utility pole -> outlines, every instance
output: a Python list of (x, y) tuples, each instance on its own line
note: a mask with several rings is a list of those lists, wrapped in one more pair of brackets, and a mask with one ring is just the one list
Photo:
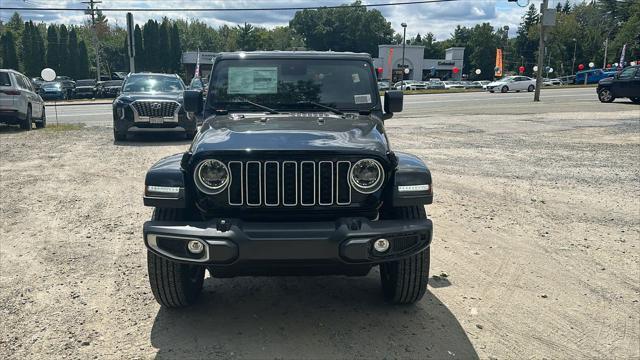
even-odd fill
[(95, 14), (97, 10), (96, 4), (102, 3), (102, 1), (91, 0), (82, 2), (84, 4), (88, 4), (89, 8), (84, 13), (90, 14), (92, 23), (93, 33), (94, 46), (96, 54), (96, 69), (97, 81), (101, 81), (100, 60), (100, 45), (99, 40), (97, 35), (97, 31), (95, 21)]
[(401, 86), (401, 90), (403, 91), (405, 90), (404, 85), (405, 69), (405, 55), (406, 35), (406, 30), (407, 24), (405, 23), (400, 24), (403, 28), (403, 34), (402, 55), (402, 73)]
[(542, 86), (542, 78), (544, 63), (545, 36), (545, 28), (543, 24), (545, 10), (548, 8), (548, 0), (543, 0), (540, 11), (540, 17), (539, 21), (540, 27), (540, 34), (538, 54), (537, 65), (537, 74), (535, 90), (534, 97), (534, 102), (540, 102), (540, 89)]

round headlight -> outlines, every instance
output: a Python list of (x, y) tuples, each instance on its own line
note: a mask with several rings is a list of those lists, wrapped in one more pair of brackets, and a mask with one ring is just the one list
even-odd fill
[(218, 160), (212, 159), (207, 159), (199, 163), (195, 170), (195, 182), (200, 191), (211, 195), (220, 193), (224, 190), (229, 182), (229, 172), (225, 164)]
[(352, 167), (350, 173), (350, 181), (353, 188), (359, 192), (365, 194), (369, 194), (375, 192), (381, 187), (384, 180), (384, 171), (382, 166), (378, 161), (371, 159), (363, 159), (356, 162)]

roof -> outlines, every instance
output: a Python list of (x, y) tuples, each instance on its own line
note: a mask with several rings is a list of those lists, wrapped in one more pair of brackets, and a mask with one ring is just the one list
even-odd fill
[(356, 59), (360, 60), (371, 61), (371, 55), (367, 53), (341, 52), (324, 51), (253, 51), (249, 52), (227, 52), (219, 53), (216, 57), (216, 59), (237, 59), (246, 58), (250, 59), (263, 58), (278, 58), (288, 59), (292, 58), (305, 59)]
[[(130, 73), (126, 76), (141, 75), (162, 76), (172, 77), (176, 77), (178, 75), (176, 74), (168, 73), (164, 73), (146, 72), (137, 72), (135, 73)], [(121, 80), (119, 79), (111, 79), (114, 80)]]

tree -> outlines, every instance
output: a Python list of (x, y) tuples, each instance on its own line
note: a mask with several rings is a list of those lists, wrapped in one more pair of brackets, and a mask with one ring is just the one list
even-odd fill
[(536, 53), (538, 46), (537, 36), (532, 36), (532, 33), (537, 35), (536, 26), (539, 20), (539, 16), (535, 5), (533, 3), (523, 17), (519, 27), (517, 31), (517, 35), (515, 43), (516, 56), (520, 57), (521, 61), (526, 68), (528, 73), (536, 62)]
[(171, 28), (170, 37), (170, 71), (174, 73), (178, 73), (180, 71), (180, 67), (182, 54), (182, 50), (179, 31), (178, 27), (176, 23), (174, 23)]
[(566, 0), (563, 7), (562, 8), (562, 12), (565, 14), (569, 14), (571, 11), (571, 5), (569, 1), (567, 0)]
[(238, 45), (241, 50), (251, 51), (256, 50), (256, 45), (257, 39), (256, 32), (256, 28), (250, 24), (245, 22), (243, 26), (238, 25), (236, 28), (238, 32)]
[(422, 40), (422, 45), (425, 47), (424, 52), (424, 58), (429, 59), (433, 59), (444, 58), (445, 53), (443, 48), (440, 44), (436, 42), (436, 39), (433, 33), (429, 32), (424, 37)]
[(377, 55), (379, 44), (390, 43), (394, 38), (394, 32), (390, 24), (378, 10), (369, 10), (359, 1), (352, 3), (353, 7), (323, 8), (315, 10), (307, 10), (297, 11), (290, 23), (290, 27), (300, 34), (308, 47), (314, 50), (326, 50), (343, 51), (366, 52), (373, 55)]
[[(165, 17), (162, 22), (159, 28), (159, 52), (171, 54), (169, 35), (169, 28), (170, 26), (168, 18)], [(171, 68), (171, 56), (167, 57), (163, 57), (159, 58), (158, 68), (164, 72), (169, 72)]]
[(135, 63), (136, 71), (142, 71), (145, 67), (144, 59), (145, 60), (143, 48), (143, 42), (142, 31), (140, 27), (136, 24), (134, 29), (135, 55)]
[(59, 63), (57, 66), (57, 73), (68, 76), (70, 72), (69, 62), (68, 36), (68, 31), (66, 25), (62, 24), (59, 29), (58, 55)]
[(150, 71), (158, 71), (159, 58), (159, 34), (158, 23), (153, 20), (148, 20), (143, 29), (144, 57), (145, 70)]
[(60, 62), (58, 54), (59, 47), (58, 42), (59, 42), (57, 29), (55, 25), (53, 24), (48, 26), (47, 33), (47, 46), (46, 63), (47, 67), (52, 68), (56, 70)]
[(78, 59), (79, 55), (77, 34), (75, 28), (72, 27), (69, 33), (68, 48), (68, 61), (67, 59), (68, 66), (68, 70), (66, 74), (67, 75), (74, 79), (78, 79)]
[(89, 65), (88, 52), (86, 44), (84, 40), (79, 41), (78, 52), (77, 71), (76, 75), (78, 79), (84, 79), (89, 77)]
[(2, 67), (8, 69), (13, 69), (18, 70), (19, 66), (18, 58), (16, 49), (16, 45), (13, 33), (12, 31), (6, 31), (1, 38), (3, 59), (2, 57)]

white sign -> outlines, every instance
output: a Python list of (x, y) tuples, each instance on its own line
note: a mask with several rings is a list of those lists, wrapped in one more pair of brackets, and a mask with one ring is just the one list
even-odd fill
[(405, 68), (404, 71), (405, 74), (409, 74), (410, 73), (410, 69), (409, 68)]
[(551, 73), (553, 73), (554, 69), (553, 68), (549, 68), (548, 72)]
[(595, 66), (594, 62), (591, 62), (588, 64), (590, 68), (593, 68)]
[(536, 72), (538, 71), (538, 66), (537, 65), (533, 67), (533, 71)]
[(55, 80), (56, 76), (56, 72), (52, 69), (50, 68), (46, 68), (41, 71), (41, 78), (45, 81), (51, 81)]
[(480, 75), (481, 73), (481, 69), (476, 69), (475, 72), (476, 75)]
[(228, 71), (228, 84), (227, 94), (277, 94), (278, 71), (278, 67), (230, 67)]

